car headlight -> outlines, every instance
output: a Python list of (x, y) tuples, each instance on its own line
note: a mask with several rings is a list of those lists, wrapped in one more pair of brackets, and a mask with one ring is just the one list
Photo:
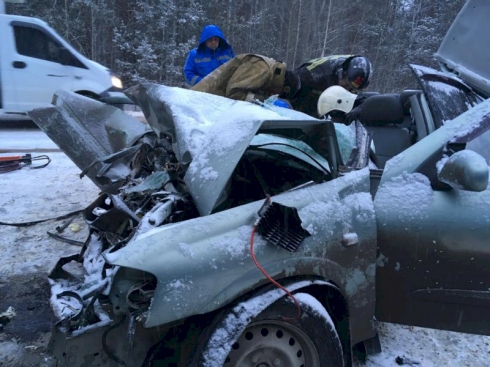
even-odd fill
[(123, 85), (121, 79), (118, 77), (114, 75), (111, 75), (111, 80), (112, 84), (115, 88), (122, 89), (123, 89)]
[(133, 312), (136, 310), (140, 312), (146, 312), (149, 308), (157, 285), (157, 281), (156, 277), (149, 273), (131, 268), (119, 267), (113, 281), (109, 295), (110, 300), (115, 314), (123, 314), (127, 312)]

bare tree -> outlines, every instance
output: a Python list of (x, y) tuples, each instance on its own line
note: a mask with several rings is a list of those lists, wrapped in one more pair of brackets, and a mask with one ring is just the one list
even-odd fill
[(203, 26), (212, 23), (220, 25), (237, 53), (250, 52), (259, 53), (280, 59), (292, 67), (308, 58), (343, 53), (364, 54), (372, 60), (375, 72), (370, 88), (382, 92), (389, 92), (412, 86), (413, 80), (407, 63), (434, 65), (432, 56), (452, 21), (466, 0), (372, 0), (368, 1), (358, 0), (245, 0), (239, 1), (205, 0), (38, 0), (17, 4), (6, 3), (6, 13), (38, 17), (46, 21), (81, 52), (121, 74), (126, 85), (148, 80), (171, 85), (183, 85), (182, 70), (188, 52), (195, 47)]
[[(329, 34), (329, 32), (330, 16), (331, 18), (333, 0), (328, 0), (329, 2), (326, 19), (326, 23), (324, 36), (323, 47), (322, 45), (321, 55), (322, 57), (325, 56), (327, 41)], [(325, 2), (325, 0), (324, 0), (324, 4)]]

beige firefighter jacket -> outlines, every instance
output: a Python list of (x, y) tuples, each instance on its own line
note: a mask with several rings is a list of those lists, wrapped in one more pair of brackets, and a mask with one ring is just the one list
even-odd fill
[(284, 88), (286, 64), (264, 56), (256, 54), (240, 54), (219, 67), (209, 74), (191, 89), (197, 91), (205, 92), (226, 97), (237, 100), (252, 101), (255, 99), (263, 100), (274, 94), (281, 94)]

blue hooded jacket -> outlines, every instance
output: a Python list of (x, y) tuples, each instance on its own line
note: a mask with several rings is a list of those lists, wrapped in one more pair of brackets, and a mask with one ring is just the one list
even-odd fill
[[(223, 33), (219, 27), (215, 25), (206, 25), (201, 34), (198, 47), (190, 51), (184, 67), (184, 71), (186, 82), (191, 86), (197, 84), (201, 79), (220, 66), (228, 61), (235, 56), (232, 47), (227, 42)], [(210, 37), (219, 37), (220, 39), (219, 47), (215, 50), (209, 48), (204, 44)]]

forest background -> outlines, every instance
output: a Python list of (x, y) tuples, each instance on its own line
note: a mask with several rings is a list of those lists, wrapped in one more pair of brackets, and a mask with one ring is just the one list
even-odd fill
[(122, 77), (125, 88), (146, 81), (173, 86), (184, 87), (183, 66), (189, 50), (196, 47), (203, 25), (218, 24), (236, 53), (258, 53), (286, 62), (289, 69), (294, 69), (309, 59), (334, 54), (362, 54), (370, 59), (374, 67), (374, 75), (369, 90), (380, 92), (395, 92), (418, 87), (408, 65), (412, 63), (438, 68), (433, 56), (449, 27), (466, 0), (174, 0), (29, 0), (22, 4), (6, 4), (6, 13), (42, 18), (84, 55), (110, 68)]

